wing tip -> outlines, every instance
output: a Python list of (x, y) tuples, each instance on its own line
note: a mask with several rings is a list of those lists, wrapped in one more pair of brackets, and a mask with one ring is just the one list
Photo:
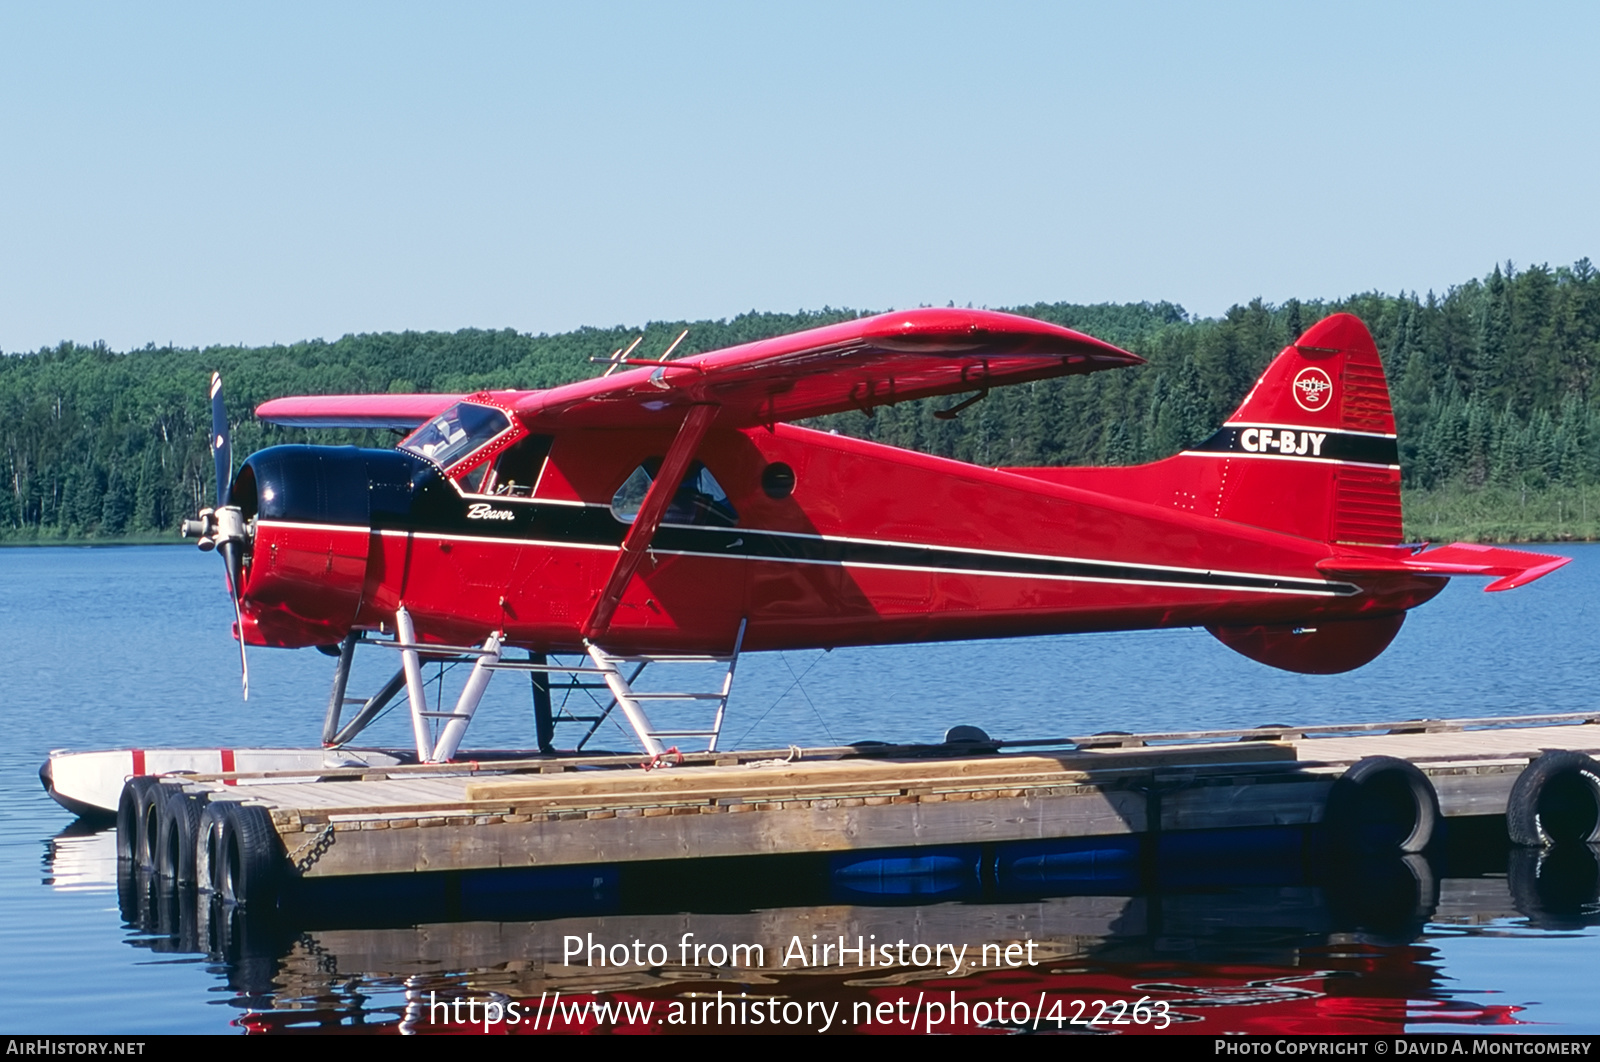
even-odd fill
[(1573, 558), (1530, 553), (1530, 557), (1547, 557), (1545, 563), (1535, 565), (1518, 572), (1503, 577), (1485, 586), (1485, 592), (1498, 592), (1517, 588), (1535, 581), (1569, 563)]

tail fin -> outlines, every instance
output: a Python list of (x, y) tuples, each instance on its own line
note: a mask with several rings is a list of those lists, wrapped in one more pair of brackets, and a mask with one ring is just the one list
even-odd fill
[(1216, 466), (1200, 476), (1214, 492), (1215, 516), (1325, 542), (1356, 544), (1396, 544), (1402, 540), (1400, 478), (1394, 420), (1383, 370), (1373, 338), (1358, 317), (1340, 313), (1324, 319), (1283, 350), (1260, 377), (1242, 404), (1215, 435), (1172, 461), (1204, 460)]
[[(1221, 466), (1217, 513), (1224, 518), (1326, 542), (1353, 545), (1396, 545), (1402, 538), (1400, 475), (1394, 422), (1386, 381), (1375, 344), (1365, 325), (1351, 314), (1336, 314), (1316, 324), (1272, 361), (1237, 411), (1210, 440), (1173, 460), (1205, 459)], [(1401, 629), (1404, 612), (1319, 624), (1314, 629), (1292, 625), (1208, 628), (1220, 641), (1242, 654), (1280, 669), (1313, 674), (1340, 673), (1364, 665), (1383, 651)]]

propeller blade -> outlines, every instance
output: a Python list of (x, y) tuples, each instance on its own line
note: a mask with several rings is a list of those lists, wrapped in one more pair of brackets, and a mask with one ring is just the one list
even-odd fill
[(224, 561), (229, 595), (235, 611), (240, 650), (243, 699), (248, 701), (248, 668), (244, 638), (241, 603), (242, 593), (242, 570), (240, 546), (237, 540), (227, 538), (218, 543), (218, 552)]
[(233, 601), (236, 617), (237, 629), (239, 633), (239, 648), (241, 663), (241, 675), (243, 700), (248, 702), (249, 690), (249, 678), (241, 610), (238, 596), (233, 594)]
[(212, 422), (210, 444), (214, 459), (217, 484), (216, 503), (219, 507), (226, 504), (228, 491), (231, 480), (231, 441), (222, 390), (222, 383), (219, 371), (213, 373), (210, 388)]
[(222, 518), (226, 516), (222, 511), (227, 502), (232, 473), (231, 440), (222, 389), (221, 372), (214, 372), (210, 384), (211, 417), (212, 421), (210, 443), (213, 455), (217, 485), (216, 502), (221, 528), (230, 532), (219, 536), (218, 551), (224, 560), (230, 597), (235, 611), (240, 651), (243, 698), (248, 701), (249, 681), (241, 605), (242, 591), (242, 561), (240, 540), (230, 530), (238, 521), (238, 510), (228, 510), (234, 516), (231, 522)]

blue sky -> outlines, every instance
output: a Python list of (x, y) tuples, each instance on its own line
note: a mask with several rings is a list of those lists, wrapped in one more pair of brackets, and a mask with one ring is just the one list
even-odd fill
[(801, 4), (5, 4), (0, 7), (0, 350), (27, 350), (66, 339), (112, 345), (284, 342), (368, 331), (502, 327), (531, 331), (804, 308), (1166, 300), (1210, 316), (1238, 301), (1446, 287), (1506, 261), (1563, 264), (1600, 253), (1600, 76), (1600, 4)]

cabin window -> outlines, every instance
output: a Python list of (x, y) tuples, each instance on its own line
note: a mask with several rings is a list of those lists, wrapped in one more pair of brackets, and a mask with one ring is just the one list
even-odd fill
[[(690, 467), (661, 520), (665, 524), (732, 527), (737, 524), (738, 514), (731, 504), (726, 493), (707, 467), (697, 460)], [(633, 471), (613, 497), (611, 507), (614, 517), (625, 523), (633, 523), (661, 464), (661, 458), (650, 458)]]
[(510, 428), (511, 422), (507, 414), (492, 407), (463, 402), (455, 405), (429, 420), (400, 443), (400, 448), (429, 460), (443, 468), (453, 465)]

